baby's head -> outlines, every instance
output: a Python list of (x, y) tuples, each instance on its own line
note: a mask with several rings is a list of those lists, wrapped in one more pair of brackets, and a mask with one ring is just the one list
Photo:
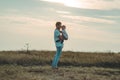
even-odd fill
[(65, 27), (67, 26), (63, 25), (61, 26), (62, 30), (65, 30), (67, 28)]

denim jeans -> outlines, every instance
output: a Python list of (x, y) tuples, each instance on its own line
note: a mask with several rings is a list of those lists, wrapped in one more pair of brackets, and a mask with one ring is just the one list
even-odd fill
[(61, 47), (56, 47), (57, 50), (53, 60), (52, 65), (53, 68), (57, 68), (57, 65), (59, 61), (62, 51), (62, 47), (63, 49), (62, 45)]

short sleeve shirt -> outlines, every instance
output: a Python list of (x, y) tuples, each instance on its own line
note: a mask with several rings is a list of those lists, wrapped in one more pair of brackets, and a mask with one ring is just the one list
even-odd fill
[(59, 41), (60, 31), (57, 29), (55, 29), (54, 34), (54, 39), (56, 47), (62, 47), (63, 45), (61, 42), (61, 41), (56, 42), (58, 39)]

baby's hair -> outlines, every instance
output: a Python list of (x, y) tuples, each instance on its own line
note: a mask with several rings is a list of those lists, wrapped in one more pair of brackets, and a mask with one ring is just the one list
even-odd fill
[(63, 25), (61, 26), (65, 27), (67, 26)]
[(65, 24), (64, 26), (63, 24), (62, 27), (66, 28)]

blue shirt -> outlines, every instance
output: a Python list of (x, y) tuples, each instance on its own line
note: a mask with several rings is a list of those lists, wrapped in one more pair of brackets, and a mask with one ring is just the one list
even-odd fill
[[(55, 29), (54, 34), (54, 39), (56, 47), (63, 47), (63, 43), (60, 43), (62, 42), (57, 40), (59, 40), (60, 32), (58, 29)], [(57, 42), (56, 43), (56, 41), (57, 41)]]

